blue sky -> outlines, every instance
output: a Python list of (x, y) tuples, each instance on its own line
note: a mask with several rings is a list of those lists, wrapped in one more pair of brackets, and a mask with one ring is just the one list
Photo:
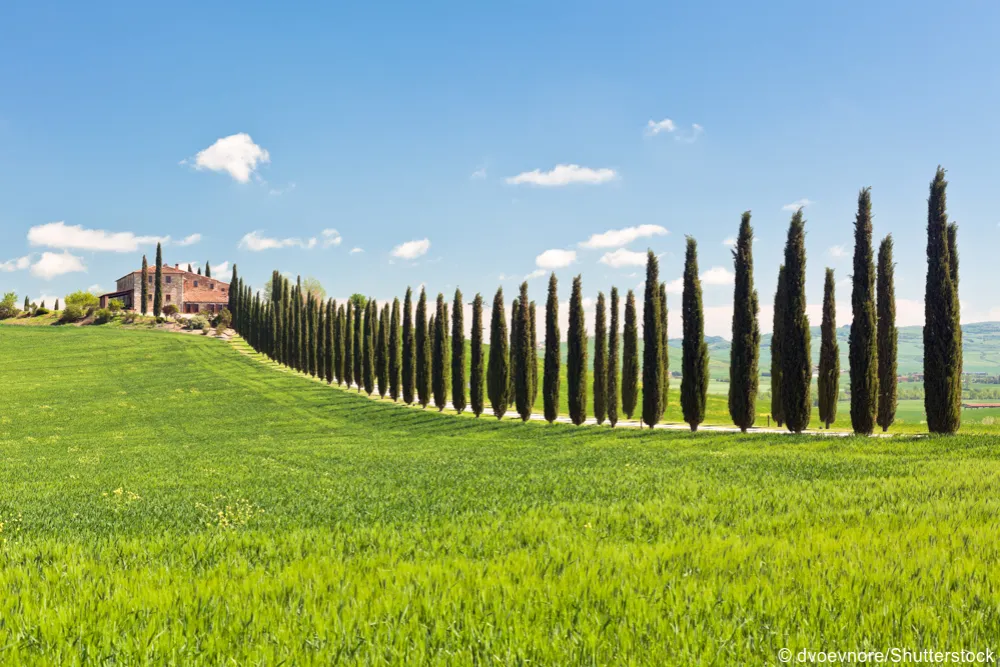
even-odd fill
[[(0, 7), (0, 288), (37, 298), (96, 286), (106, 289), (153, 251), (150, 239), (169, 236), (166, 262), (237, 263), (246, 279), (261, 285), (272, 269), (318, 277), (333, 297), (360, 291), (382, 298), (401, 295), (407, 285), (490, 296), (501, 283), (511, 299), (521, 277), (555, 266), (566, 298), (571, 276), (582, 272), (586, 293), (641, 284), (642, 267), (621, 264), (649, 247), (662, 256), (662, 278), (679, 278), (685, 234), (698, 238), (709, 334), (729, 331), (731, 257), (724, 241), (735, 234), (742, 210), (752, 209), (757, 238), (755, 256), (764, 330), (792, 203), (806, 201), (809, 303), (820, 303), (823, 267), (832, 266), (841, 281), (850, 275), (851, 231), (858, 189), (872, 185), (876, 234), (895, 236), (900, 324), (921, 322), (927, 187), (938, 163), (948, 168), (950, 216), (960, 224), (963, 320), (1000, 319), (994, 266), (1000, 218), (992, 198), (997, 184), (1000, 4), (768, 2), (768, 11), (743, 3), (413, 3), (336, 6), (344, 3), (93, 3), (9, 2)], [(839, 321), (849, 323), (849, 287), (839, 286)], [(603, 236), (604, 248), (581, 246), (594, 235), (630, 228), (638, 231)], [(532, 297), (544, 301), (544, 277), (531, 280)], [(679, 295), (670, 302), (676, 332)]]

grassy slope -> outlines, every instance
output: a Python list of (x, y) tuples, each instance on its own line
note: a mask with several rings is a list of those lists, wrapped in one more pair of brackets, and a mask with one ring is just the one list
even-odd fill
[(0, 328), (0, 517), (2, 532), (0, 663), (153, 662), (160, 664), (328, 664), (335, 659), (393, 664), (533, 663), (773, 664), (778, 648), (888, 646), (953, 648), (995, 645), (1000, 636), (998, 543), (995, 539), (1000, 461), (992, 438), (874, 441), (675, 434), (466, 420), (379, 403), (267, 367), (217, 341), (164, 333), (92, 328)]

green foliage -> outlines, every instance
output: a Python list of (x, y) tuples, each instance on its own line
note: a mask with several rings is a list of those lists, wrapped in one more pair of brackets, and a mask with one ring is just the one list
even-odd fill
[(497, 290), (494, 300), (491, 315), (490, 346), (486, 380), (488, 397), (495, 416), (499, 419), (503, 417), (509, 405), (509, 349), (503, 292), (502, 287)]
[(164, 316), (171, 317), (175, 317), (179, 312), (177, 305), (172, 303), (168, 303), (162, 308), (162, 312)]
[(737, 242), (733, 254), (735, 278), (734, 287), (734, 311), (732, 323), (732, 342), (730, 350), (729, 387), (729, 410), (733, 423), (744, 432), (755, 424), (756, 417), (756, 404), (759, 387), (759, 360), (761, 337), (758, 320), (759, 312), (758, 294), (754, 286), (753, 259), (753, 229), (750, 224), (751, 214), (747, 210), (742, 216)]
[(65, 301), (67, 306), (78, 306), (82, 311), (86, 312), (99, 306), (99, 298), (92, 293), (85, 291), (76, 291), (66, 297)]
[(561, 343), (558, 316), (558, 285), (556, 275), (552, 273), (549, 280), (546, 307), (546, 325), (543, 382), (543, 392), (544, 414), (547, 421), (553, 422), (558, 415), (560, 387)]
[(421, 406), (425, 408), (431, 400), (432, 364), (431, 334), (428, 321), (426, 291), (422, 288), (417, 304), (414, 337), (415, 357), (416, 361), (415, 372), (417, 399)]
[(508, 407), (514, 407), (516, 403), (516, 379), (518, 375), (519, 351), (518, 353), (519, 333), (518, 329), (521, 323), (520, 312), (520, 302), (519, 298), (515, 298), (511, 307), (510, 329), (509, 336), (510, 343), (509, 348), (508, 373)]
[(709, 379), (708, 370), (708, 349), (704, 337), (704, 320), (701, 284), (699, 276), (697, 257), (697, 247), (695, 239), (687, 236), (683, 282), (682, 311), (683, 341), (681, 396), (681, 405), (685, 420), (693, 432), (697, 430), (699, 424), (704, 421)]
[(612, 287), (611, 291), (610, 322), (610, 330), (608, 348), (606, 379), (606, 392), (607, 414), (608, 420), (612, 427), (616, 426), (618, 419), (619, 389), (619, 374), (620, 370), (619, 355), (620, 346), (619, 342), (620, 338), (619, 330), (620, 326), (619, 315), (619, 295), (616, 287)]
[(664, 357), (662, 323), (662, 305), (660, 301), (658, 259), (650, 249), (647, 256), (643, 322), (642, 413), (642, 421), (651, 427), (657, 423), (662, 413), (663, 399), (661, 394), (664, 384)]
[(622, 410), (627, 419), (631, 419), (637, 406), (638, 400), (639, 368), (637, 319), (635, 297), (633, 291), (629, 290), (627, 294), (624, 320), (621, 398)]
[(400, 311), (400, 303), (398, 298), (394, 298), (391, 310), (388, 343), (388, 359), (389, 393), (392, 400), (397, 401), (400, 395), (401, 350)]
[(458, 413), (462, 413), (467, 405), (466, 394), (466, 350), (464, 334), (464, 305), (461, 291), (456, 289), (453, 302), (452, 314), (451, 352), (452, 404)]
[(13, 292), (6, 292), (0, 302), (0, 320), (16, 317), (19, 312), (17, 305), (17, 295)]
[(660, 328), (661, 346), (660, 351), (661, 361), (659, 409), (658, 420), (662, 418), (666, 410), (669, 391), (669, 383), (670, 379), (669, 366), (668, 316), (668, 309), (666, 287), (666, 282), (661, 282), (659, 288), (660, 316)]
[(349, 298), (349, 302), (357, 308), (365, 309), (367, 303), (367, 297), (359, 293), (353, 293)]
[(363, 388), (367, 395), (371, 395), (375, 390), (374, 357), (375, 352), (374, 347), (378, 325), (377, 304), (372, 298), (366, 305), (364, 314), (361, 344)]
[(403, 402), (408, 405), (413, 403), (415, 392), (416, 355), (415, 348), (415, 334), (413, 328), (412, 290), (407, 286), (404, 302), (403, 310), (401, 378)]
[[(158, 241), (156, 250), (155, 267), (154, 287), (153, 308), (153, 313), (155, 317), (159, 317), (163, 311), (163, 295), (162, 250), (161, 245)], [(67, 297), (67, 302), (70, 300)]]
[(534, 406), (537, 402), (538, 386), (538, 362), (537, 339), (537, 310), (535, 301), (531, 301), (529, 305), (529, 314), (528, 323), (530, 352), (529, 357), (531, 376), (531, 387), (529, 399), (530, 406)]
[(148, 262), (145, 254), (143, 254), (140, 281), (141, 279), (140, 298), (140, 311), (142, 315), (146, 315), (148, 312), (149, 299), (148, 280)]
[(774, 301), (772, 333), (770, 347), (771, 365), (770, 372), (771, 416), (775, 422), (776, 426), (781, 427), (785, 422), (782, 394), (782, 376), (783, 372), (782, 359), (782, 348), (785, 312), (788, 307), (787, 300), (787, 287), (785, 279), (785, 268), (783, 264), (779, 267), (776, 292)]
[(961, 390), (962, 350), (957, 278), (957, 251), (954, 232), (950, 229), (946, 208), (946, 188), (945, 171), (939, 166), (930, 187), (928, 203), (927, 254), (928, 267), (925, 298), (924, 359), (925, 408), (928, 428), (932, 433), (948, 434), (957, 432), (961, 423)]
[(485, 381), (483, 335), (483, 300), (481, 295), (477, 293), (473, 302), (470, 348), (470, 408), (477, 419), (481, 414), (484, 408), (484, 385)]
[(587, 393), (587, 338), (582, 291), (582, 278), (578, 275), (573, 280), (569, 308), (569, 316), (567, 346), (567, 384), (569, 405), (568, 406), (570, 418), (575, 425), (581, 425), (586, 419)]
[(839, 357), (839, 349), (836, 336), (836, 315), (834, 269), (827, 268), (825, 276), (820, 355), (818, 374), (818, 405), (820, 421), (829, 429), (831, 424), (836, 420), (839, 395), (839, 378), (840, 374)]
[(67, 304), (61, 312), (59, 320), (62, 323), (73, 323), (82, 320), (87, 315), (79, 305), (67, 303)]
[(512, 315), (517, 322), (516, 333), (516, 340), (512, 340), (512, 348), (515, 352), (516, 364), (514, 368), (515, 375), (514, 382), (516, 409), (523, 422), (530, 419), (533, 406), (531, 399), (532, 389), (532, 356), (537, 356), (532, 346), (530, 300), (528, 294), (528, 285), (526, 281), (521, 284), (517, 308)]
[(385, 303), (380, 313), (375, 350), (377, 384), (380, 397), (384, 398), (389, 390), (389, 337), (390, 317), (389, 304)]
[(353, 378), (359, 393), (363, 390), (364, 384), (363, 359), (364, 339), (364, 311), (367, 307), (367, 300), (364, 306), (360, 305), (358, 301), (352, 299), (351, 302), (354, 307), (354, 318), (353, 347)]
[(99, 325), (106, 324), (114, 319), (114, 313), (108, 308), (98, 308), (93, 313), (93, 323)]
[(124, 304), (122, 300), (115, 298), (109, 300), (108, 304), (108, 308), (114, 313), (118, 313), (124, 309)]
[(593, 402), (594, 414), (598, 424), (601, 425), (607, 417), (608, 407), (608, 361), (607, 338), (606, 303), (604, 293), (599, 291), (596, 305), (595, 324), (595, 348), (593, 370)]
[(808, 427), (811, 415), (811, 397), (812, 365), (810, 353), (810, 334), (809, 321), (806, 312), (805, 277), (806, 265), (804, 220), (800, 208), (792, 215), (785, 249), (784, 278), (787, 289), (783, 312), (781, 352), (781, 395), (785, 424), (790, 431), (798, 433)]
[(432, 391), (435, 405), (440, 412), (446, 407), (448, 400), (448, 389), (450, 381), (450, 351), (448, 334), (449, 326), (449, 319), (446, 305), (443, 294), (439, 293), (437, 297), (435, 315), (433, 322), (432, 369)]
[(878, 393), (877, 324), (875, 270), (873, 258), (871, 201), (870, 188), (864, 188), (859, 192), (854, 234), (855, 240), (852, 299), (853, 318), (849, 343), (850, 372), (851, 418), (855, 433), (869, 434), (873, 431), (877, 413)]

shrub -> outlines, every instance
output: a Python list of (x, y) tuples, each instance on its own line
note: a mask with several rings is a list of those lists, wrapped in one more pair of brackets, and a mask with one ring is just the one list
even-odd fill
[(122, 318), (123, 323), (131, 324), (137, 321), (138, 317), (138, 313), (134, 311), (127, 311), (123, 313)]
[(80, 305), (67, 302), (67, 303), (61, 314), (59, 322), (68, 323), (76, 322), (83, 319), (85, 316), (83, 309)]
[(101, 308), (94, 311), (94, 323), (99, 325), (108, 323), (114, 319), (114, 312), (109, 308)]
[(0, 302), (0, 319), (5, 319), (15, 317), (19, 314), (19, 310), (17, 306), (17, 295), (13, 292), (9, 292), (4, 294), (3, 298)]
[(174, 304), (168, 304), (164, 306), (162, 311), (165, 316), (171, 317), (175, 316), (179, 313), (178, 307)]
[(167, 318), (161, 315), (155, 317), (155, 321), (157, 324), (161, 324), (167, 322)]
[(40, 307), (34, 311), (34, 316), (38, 316), (47, 315), (51, 313), (52, 311), (51, 312), (48, 308)]
[(81, 291), (77, 291), (67, 296), (65, 300), (65, 304), (68, 309), (71, 306), (76, 306), (80, 308), (81, 312), (88, 312), (98, 307), (99, 301), (97, 296), (89, 292)]
[(195, 316), (185, 321), (184, 328), (188, 330), (199, 330), (206, 331), (211, 327), (207, 319), (201, 316)]
[(215, 324), (218, 326), (221, 326), (223, 331), (231, 326), (232, 320), (232, 314), (228, 308), (223, 308), (217, 315)]
[(108, 306), (112, 313), (117, 313), (124, 309), (124, 303), (119, 299), (110, 299)]

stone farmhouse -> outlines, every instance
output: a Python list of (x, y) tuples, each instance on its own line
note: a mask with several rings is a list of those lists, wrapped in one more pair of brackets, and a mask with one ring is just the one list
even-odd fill
[[(166, 265), (162, 267), (162, 281), (163, 307), (172, 304), (177, 306), (178, 312), (187, 314), (206, 313), (217, 313), (228, 305), (229, 293), (229, 284), (216, 279), (181, 269), (179, 264), (172, 267)], [(141, 291), (142, 273), (140, 268), (116, 280), (116, 290), (100, 296), (100, 307), (107, 307), (109, 300), (117, 299), (122, 302), (126, 310), (138, 311), (141, 306)], [(152, 302), (155, 289), (155, 266), (149, 266), (148, 271), (148, 312), (152, 312)]]

